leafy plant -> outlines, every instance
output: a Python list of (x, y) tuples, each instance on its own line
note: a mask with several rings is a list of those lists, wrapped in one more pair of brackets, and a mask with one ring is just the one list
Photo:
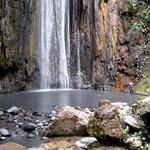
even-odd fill
[(147, 7), (147, 8), (142, 11), (139, 15), (140, 17), (140, 21), (133, 24), (132, 28), (141, 32), (145, 34), (145, 42), (143, 44), (139, 45), (137, 45), (137, 47), (139, 50), (141, 54), (145, 52), (145, 50), (149, 45), (150, 47), (150, 25), (149, 27), (150, 21), (150, 6)]

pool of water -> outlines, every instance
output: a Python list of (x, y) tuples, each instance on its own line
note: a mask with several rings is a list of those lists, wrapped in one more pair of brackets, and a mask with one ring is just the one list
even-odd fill
[(58, 90), (52, 89), (54, 90), (38, 90), (22, 92), (18, 92), (4, 95), (0, 95), (0, 106), (4, 109), (10, 108), (12, 106), (21, 106), (33, 109), (42, 112), (48, 112), (52, 110), (53, 106), (63, 106), (67, 105), (74, 106), (79, 106), (83, 108), (86, 107), (90, 107), (90, 108), (99, 106), (99, 101), (103, 99), (107, 99), (112, 101), (113, 102), (127, 102), (131, 104), (137, 100), (141, 99), (144, 95), (125, 93), (117, 93), (105, 91), (91, 90), (86, 90), (66, 89), (56, 89)]

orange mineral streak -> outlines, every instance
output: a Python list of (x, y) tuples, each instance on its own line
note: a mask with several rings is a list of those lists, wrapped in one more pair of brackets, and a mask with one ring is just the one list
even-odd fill
[(111, 20), (112, 18), (111, 23), (111, 32), (109, 37), (110, 39), (112, 51), (112, 53), (113, 59), (115, 54), (116, 52), (117, 47), (116, 49), (118, 39), (117, 34), (118, 20), (118, 7), (117, 0), (112, 0), (112, 15)]
[(115, 82), (112, 88), (113, 91), (116, 91), (125, 92), (123, 91), (128, 92), (132, 92), (132, 85), (135, 79), (135, 77), (133, 76), (127, 76), (123, 74), (119, 74), (117, 77)]
[(100, 2), (100, 8), (101, 22), (101, 38), (100, 42), (101, 42), (100, 50), (104, 51), (102, 50), (104, 50), (106, 41), (105, 40), (105, 35), (107, 31), (107, 21), (108, 11), (107, 4), (103, 1), (105, 0), (102, 0), (101, 4)]
[[(118, 20), (119, 16), (118, 11), (118, 0), (112, 0), (112, 2), (108, 3), (104, 2), (104, 0), (102, 0), (100, 4), (100, 8), (101, 28), (100, 46), (100, 51), (102, 51), (102, 53), (106, 51), (107, 47), (109, 47), (110, 58), (114, 59), (117, 48), (118, 36), (117, 37), (118, 31)], [(110, 31), (107, 30), (110, 28)]]

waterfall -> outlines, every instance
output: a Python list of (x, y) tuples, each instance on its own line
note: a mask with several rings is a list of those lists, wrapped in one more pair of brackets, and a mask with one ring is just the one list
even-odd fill
[(70, 47), (70, 30), (69, 25), (69, 0), (41, 0), (40, 3), (40, 11), (41, 9), (40, 16), (40, 28), (39, 43), (40, 41), (39, 48), (39, 62), (40, 68), (41, 84), (41, 88), (47, 89), (48, 88), (69, 88), (69, 71), (68, 66), (69, 68)]

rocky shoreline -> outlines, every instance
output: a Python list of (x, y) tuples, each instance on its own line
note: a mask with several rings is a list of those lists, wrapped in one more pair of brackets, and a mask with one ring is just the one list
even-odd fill
[[(9, 142), (11, 137), (22, 137), (31, 138), (36, 140), (36, 137), (39, 137), (44, 144), (34, 145), (41, 148), (41, 150), (58, 149), (66, 149), (70, 150), (79, 149), (98, 149), (102, 150), (109, 145), (106, 149), (122, 150), (126, 149), (137, 150), (146, 150), (150, 148), (150, 125), (149, 121), (150, 109), (150, 96), (144, 99), (136, 102), (130, 106), (126, 103), (112, 103), (108, 100), (102, 100), (100, 103), (100, 107), (96, 109), (83, 108), (77, 107), (75, 108), (70, 106), (66, 106), (62, 108), (54, 107), (53, 111), (46, 113), (41, 113), (30, 109), (19, 107), (14, 106), (6, 110), (0, 109), (0, 139), (1, 143), (6, 143), (0, 145), (0, 150), (2, 149), (1, 147), (9, 145), (14, 144)], [(3, 148), (3, 150), (7, 149), (9, 148)]]

